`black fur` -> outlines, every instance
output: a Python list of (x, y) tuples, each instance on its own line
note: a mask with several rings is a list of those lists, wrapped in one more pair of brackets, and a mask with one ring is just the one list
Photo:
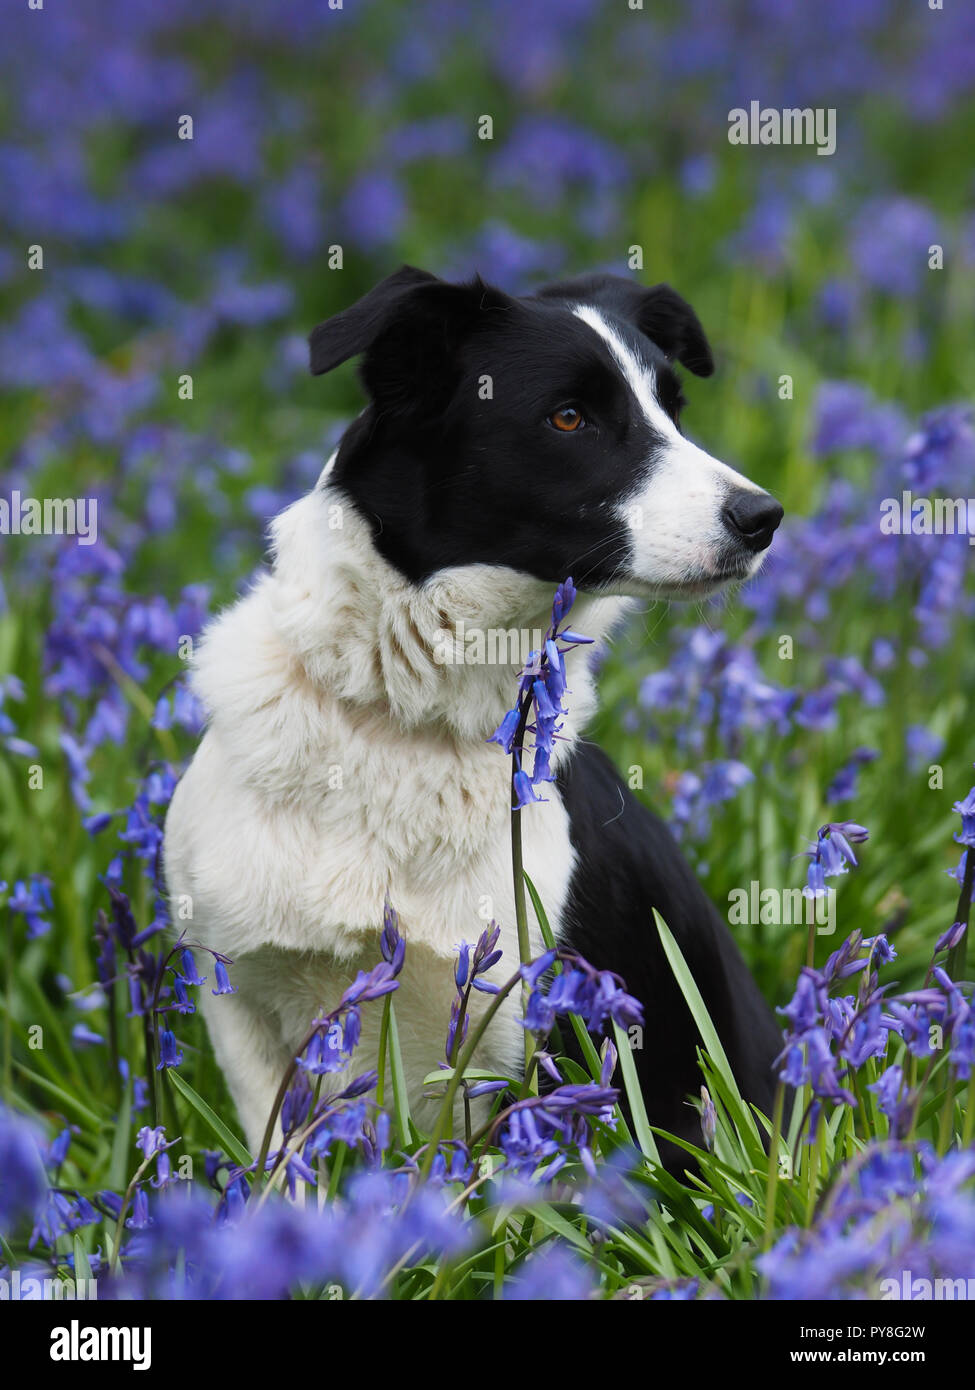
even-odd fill
[[(644, 1046), (633, 1053), (651, 1123), (701, 1145), (700, 1121), (687, 1096), (697, 1096), (703, 1079), (695, 1056), (701, 1040), (662, 948), (651, 910), (655, 907), (675, 937), (703, 997), (744, 1098), (771, 1115), (774, 1093), (773, 1059), (781, 1047), (781, 1031), (744, 962), (727, 925), (721, 920), (664, 823), (632, 795), (607, 757), (595, 744), (579, 743), (556, 782), (570, 818), (570, 836), (578, 858), (564, 915), (563, 941), (598, 968), (616, 971), (645, 1008)], [(688, 1159), (675, 1145), (661, 1144), (661, 1157), (668, 1165), (683, 1169)], [(576, 1055), (574, 1035), (564, 1028), (563, 1040), (570, 1055)]]
[[(533, 295), (516, 299), (478, 281), (458, 287), (406, 266), (311, 335), (312, 370), (320, 373), (360, 353), (369, 405), (343, 438), (330, 479), (370, 523), (379, 553), (416, 584), (444, 568), (481, 562), (513, 568), (555, 585), (569, 575), (589, 592), (610, 589), (629, 559), (631, 541), (618, 509), (656, 470), (670, 425), (641, 403), (607, 342), (572, 311), (580, 304), (595, 306), (632, 358), (652, 370), (655, 400), (677, 425), (682, 402), (674, 361), (705, 377), (714, 369), (711, 351), (694, 310), (666, 284), (648, 289), (614, 276), (596, 275), (551, 285)], [(663, 823), (632, 797), (605, 756), (592, 745), (579, 745), (557, 779), (577, 856), (564, 921), (564, 940), (599, 968), (617, 971), (645, 1008), (644, 1046), (634, 1054), (650, 1120), (699, 1144), (701, 1124), (687, 1097), (699, 1093), (698, 1032), (660, 945), (651, 909), (659, 910), (685, 955), (746, 1098), (771, 1114), (779, 1031), (732, 938)], [(729, 571), (743, 573), (770, 541), (782, 510), (766, 493), (721, 482), (715, 509), (727, 530), (714, 544)], [(587, 424), (581, 432), (559, 433), (550, 418), (569, 402), (582, 408)], [(663, 1145), (662, 1156), (675, 1167), (685, 1166), (677, 1148)]]
[[(703, 375), (712, 370), (710, 349), (693, 309), (666, 285), (647, 290), (615, 276), (580, 277), (517, 299), (479, 281), (453, 286), (406, 266), (349, 309), (316, 328), (311, 337), (312, 371), (322, 372), (361, 352), (361, 376), (371, 403), (343, 438), (332, 478), (373, 526), (375, 544), (386, 559), (417, 583), (445, 566), (479, 562), (510, 566), (555, 584), (568, 575), (588, 589), (610, 586), (628, 556), (628, 535), (606, 499), (625, 498), (641, 484), (658, 441), (629, 391), (607, 345), (572, 313), (575, 304), (590, 303), (605, 311), (634, 354), (655, 369), (658, 399), (676, 423), (683, 401), (671, 357)], [(546, 417), (570, 400), (583, 403), (592, 424), (576, 438), (546, 427)]]

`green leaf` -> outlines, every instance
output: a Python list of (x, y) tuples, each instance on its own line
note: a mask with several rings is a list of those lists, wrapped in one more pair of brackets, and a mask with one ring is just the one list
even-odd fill
[(248, 1168), (252, 1165), (253, 1160), (243, 1143), (225, 1124), (180, 1074), (176, 1068), (168, 1068), (169, 1079), (175, 1088), (199, 1115), (219, 1140), (224, 1151), (240, 1166)]
[(113, 1129), (111, 1153), (108, 1178), (108, 1186), (114, 1189), (123, 1189), (126, 1183), (128, 1174), (128, 1149), (130, 1137), (132, 1091), (131, 1076), (126, 1082), (119, 1113)]
[(56, 1098), (62, 1106), (72, 1109), (77, 1116), (93, 1129), (97, 1131), (102, 1122), (100, 1117), (72, 1094), (24, 1065), (15, 1059), (13, 1065), (18, 1073)]
[(390, 1067), (394, 1101), (394, 1113), (402, 1144), (408, 1144), (412, 1141), (414, 1128), (409, 1106), (408, 1093), (395, 1013), (395, 1006), (391, 1005), (389, 1017), (389, 1045)]
[(46, 1034), (45, 1043), (51, 1038), (55, 1042), (71, 1081), (80, 1089), (85, 1089), (85, 1083), (79, 1069), (76, 1052), (62, 1018), (55, 1011), (36, 980), (24, 970), (17, 976), (17, 986), (28, 998), (28, 1004), (33, 1016), (41, 1022)]
[(73, 1237), (74, 1257), (74, 1277), (75, 1281), (83, 1280), (87, 1281), (93, 1278), (87, 1252), (80, 1234), (76, 1232)]
[(624, 1029), (614, 1019), (613, 1026), (616, 1045), (626, 1093), (629, 1103), (638, 1146), (647, 1158), (657, 1165), (661, 1165), (660, 1155), (651, 1130), (628, 1036)]
[(525, 872), (524, 877), (538, 922), (543, 940), (547, 949), (555, 949), (556, 943), (542, 903), (539, 895), (529, 875)]
[(568, 1221), (546, 1202), (532, 1202), (531, 1211), (539, 1220), (580, 1250), (588, 1257), (592, 1257), (592, 1247), (587, 1239)]
[(665, 954), (696, 1024), (704, 1046), (730, 1097), (735, 1101), (736, 1121), (746, 1126), (750, 1136), (761, 1150), (761, 1141), (755, 1120), (742, 1098), (727, 1057), (699, 990), (675, 939), (657, 911), (653, 908), (653, 915)]

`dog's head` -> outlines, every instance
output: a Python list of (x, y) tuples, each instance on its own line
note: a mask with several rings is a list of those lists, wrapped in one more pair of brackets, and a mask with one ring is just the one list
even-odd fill
[(783, 515), (772, 496), (689, 441), (680, 429), (682, 394), (675, 363), (702, 377), (714, 371), (711, 351), (693, 308), (665, 284), (646, 289), (621, 277), (599, 274), (553, 284), (519, 299), (480, 282), (453, 285), (405, 266), (349, 308), (317, 327), (311, 335), (311, 370), (317, 375), (358, 354), (370, 404), (343, 437), (330, 479), (372, 524), (376, 545), (385, 558), (416, 583), (443, 569), (473, 563), (506, 566), (554, 585), (569, 574), (584, 591), (695, 599), (755, 572)]

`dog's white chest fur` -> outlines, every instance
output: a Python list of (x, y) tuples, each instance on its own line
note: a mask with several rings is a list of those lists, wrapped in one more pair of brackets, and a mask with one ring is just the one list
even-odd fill
[[(192, 938), (234, 957), (238, 995), (203, 1000), (218, 1059), (226, 1072), (251, 1144), (256, 1144), (283, 1068), (318, 1010), (333, 1008), (356, 971), (378, 962), (384, 898), (388, 892), (407, 941), (407, 960), (396, 1005), (412, 1100), (419, 1101), (422, 1077), (441, 1061), (452, 993), (455, 949), (497, 919), (504, 956), (491, 975), (501, 983), (518, 965), (510, 850), (510, 760), (486, 741), (516, 694), (516, 669), (437, 662), (438, 635), (457, 626), (545, 628), (551, 587), (512, 571), (470, 566), (438, 575), (421, 588), (410, 584), (377, 555), (364, 522), (322, 485), (274, 522), (275, 568), (208, 630), (197, 659), (194, 681), (210, 715), (207, 734), (176, 792), (167, 821), (165, 859), (174, 916)], [(553, 784), (546, 802), (521, 812), (525, 863), (557, 931), (573, 866), (567, 814)], [(512, 1067), (522, 1051), (516, 994), (479, 1057), (481, 1064)], [(593, 693), (583, 653), (572, 653), (565, 749), (592, 711)], [(618, 600), (583, 602), (577, 625), (599, 636), (618, 617)], [(356, 1072), (375, 1066), (375, 1029), (368, 1008)], [(543, 947), (532, 919), (534, 948)]]

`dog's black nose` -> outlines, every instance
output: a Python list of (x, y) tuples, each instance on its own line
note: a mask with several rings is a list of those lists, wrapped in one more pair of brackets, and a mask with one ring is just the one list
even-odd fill
[(723, 514), (726, 525), (745, 546), (756, 553), (767, 548), (784, 515), (782, 506), (767, 493), (742, 490), (735, 493), (725, 506)]

